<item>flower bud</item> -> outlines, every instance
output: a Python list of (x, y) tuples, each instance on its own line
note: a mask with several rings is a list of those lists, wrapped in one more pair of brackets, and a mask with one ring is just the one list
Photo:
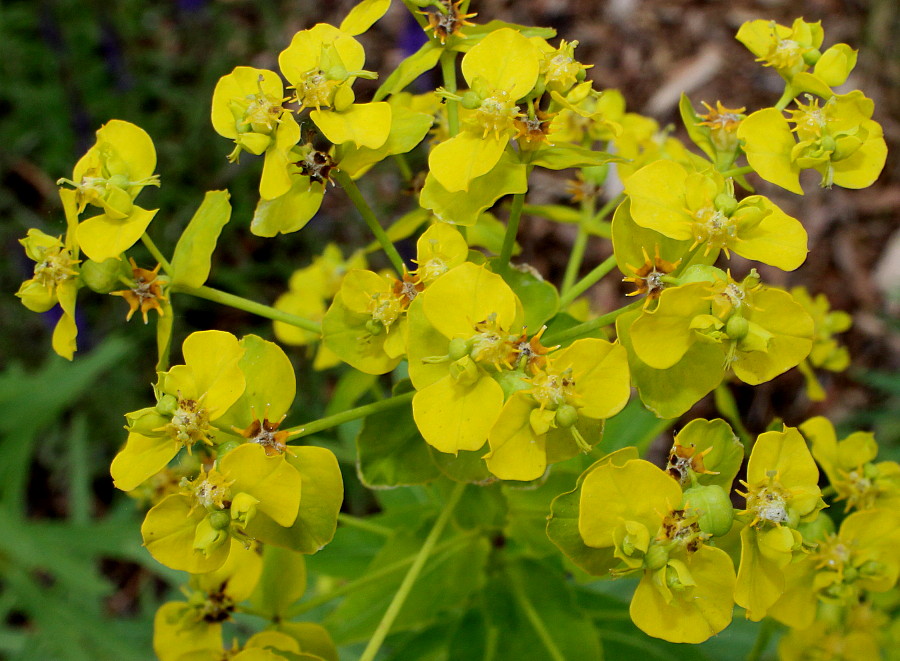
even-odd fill
[(702, 531), (713, 536), (721, 536), (726, 534), (731, 528), (734, 516), (734, 510), (731, 502), (724, 489), (717, 485), (695, 486), (684, 491), (683, 500), (685, 505), (700, 512), (698, 524)]

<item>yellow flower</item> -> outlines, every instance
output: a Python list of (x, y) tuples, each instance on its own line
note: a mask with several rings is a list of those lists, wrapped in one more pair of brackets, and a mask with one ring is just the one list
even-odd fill
[(725, 628), (731, 622), (735, 579), (733, 563), (725, 552), (706, 543), (709, 536), (700, 530), (697, 513), (682, 507), (683, 495), (678, 483), (657, 467), (643, 460), (633, 459), (620, 466), (609, 463), (590, 470), (582, 482), (578, 524), (579, 533), (586, 545), (595, 548), (615, 547), (615, 557), (622, 561), (621, 569), (613, 570), (614, 575), (642, 571), (642, 577), (631, 603), (630, 614), (635, 624), (647, 634), (673, 642), (700, 643)]
[(59, 303), (62, 313), (52, 335), (52, 348), (58, 354), (72, 361), (76, 346), (77, 327), (75, 320), (75, 308), (77, 291), (80, 286), (78, 248), (75, 244), (72, 230), (77, 222), (75, 191), (60, 190), (60, 196), (62, 200), (69, 228), (64, 242), (59, 238), (52, 237), (36, 229), (29, 229), (26, 238), (20, 240), (29, 258), (35, 262), (34, 277), (23, 282), (16, 294), (28, 309), (37, 312), (46, 312)]
[(797, 529), (800, 523), (814, 520), (824, 505), (818, 485), (819, 472), (798, 429), (785, 427), (783, 432), (767, 432), (759, 436), (753, 448), (748, 465), (745, 486), (746, 509), (741, 513), (749, 522), (741, 532), (741, 558), (734, 601), (746, 609), (748, 618), (756, 621), (765, 616), (769, 608), (778, 600), (785, 588), (785, 568), (803, 552), (803, 537)]
[(217, 570), (226, 562), (231, 552), (230, 538), (246, 541), (253, 539), (276, 544), (265, 535), (266, 528), (255, 524), (259, 517), (285, 528), (290, 528), (297, 518), (301, 496), (301, 474), (283, 455), (269, 456), (261, 446), (249, 442), (230, 451), (216, 462), (216, 467), (202, 471), (194, 480), (182, 482), (182, 493), (170, 495), (149, 511), (141, 528), (145, 546), (157, 561), (171, 568), (197, 573)]
[(838, 442), (833, 424), (826, 417), (818, 416), (808, 420), (800, 425), (800, 430), (810, 443), (813, 456), (825, 472), (837, 496), (836, 501), (845, 501), (845, 512), (854, 509), (862, 510), (882, 507), (888, 509), (893, 509), (900, 505), (900, 465), (894, 461), (875, 462), (879, 447), (872, 432), (855, 432)]
[(238, 364), (245, 351), (233, 335), (220, 331), (202, 331), (193, 333), (183, 343), (184, 365), (178, 365), (161, 375), (157, 392), (158, 402), (156, 407), (128, 414), (132, 422), (126, 445), (115, 457), (110, 468), (116, 488), (129, 491), (160, 470), (184, 447), (191, 448), (196, 443), (212, 445), (218, 432), (212, 424), (238, 400), (245, 388), (245, 378)]
[(484, 445), (491, 428), (499, 415), (504, 401), (503, 387), (492, 376), (513, 368), (519, 359), (518, 339), (521, 335), (522, 316), (521, 303), (501, 277), (471, 263), (464, 263), (436, 279), (412, 304), (409, 311), (409, 375), (417, 391), (413, 401), (413, 413), (418, 427), (426, 441), (440, 451), (455, 454), (460, 450), (476, 450)]
[(536, 47), (523, 35), (509, 28), (501, 28), (490, 33), (467, 53), (462, 60), (462, 73), (472, 92), (463, 103), (465, 112), (461, 113), (463, 128), (459, 134), (437, 145), (429, 156), (429, 169), (439, 184), (450, 193), (467, 190), (472, 180), (491, 171), (498, 162), (515, 130), (514, 120), (520, 115), (517, 101), (531, 91), (539, 76), (540, 56)]
[(83, 221), (78, 226), (76, 233), (78, 244), (88, 257), (97, 262), (117, 257), (135, 243), (145, 231), (156, 212), (143, 209), (134, 204), (134, 200), (145, 186), (159, 186), (159, 176), (153, 174), (156, 164), (156, 152), (152, 141), (145, 131), (131, 123), (119, 120), (111, 120), (97, 131), (97, 143), (76, 163), (71, 180), (61, 179), (58, 183), (66, 183), (75, 187), (75, 198), (79, 215), (89, 204), (103, 209), (103, 213)]
[(579, 451), (590, 451), (591, 447), (600, 441), (600, 421), (618, 413), (625, 406), (630, 394), (630, 382), (625, 349), (620, 345), (597, 339), (582, 339), (544, 359), (547, 365), (533, 370), (533, 376), (523, 378), (527, 388), (513, 394), (506, 402), (488, 437), (491, 450), (485, 457), (489, 471), (501, 479), (532, 480), (540, 477), (549, 465), (575, 456)]
[(387, 141), (391, 126), (391, 106), (384, 102), (357, 104), (351, 86), (356, 77), (374, 78), (376, 74), (363, 70), (365, 55), (363, 47), (353, 36), (328, 24), (317, 24), (313, 28), (296, 33), (287, 49), (281, 52), (278, 59), (282, 73), (295, 89), (294, 99), (303, 109), (311, 107), (310, 118), (326, 138), (337, 145), (352, 141), (357, 147), (377, 149)]

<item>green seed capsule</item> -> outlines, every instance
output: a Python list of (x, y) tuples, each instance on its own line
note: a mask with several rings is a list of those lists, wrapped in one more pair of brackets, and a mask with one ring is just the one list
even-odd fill
[(455, 338), (450, 341), (448, 349), (448, 354), (451, 360), (456, 361), (470, 354), (471, 348), (470, 344), (468, 341), (461, 338)]
[(371, 335), (376, 336), (382, 333), (384, 327), (382, 323), (374, 319), (369, 319), (365, 324), (366, 329)]
[(226, 530), (230, 525), (231, 517), (228, 511), (219, 510), (211, 513), (209, 517), (210, 526), (215, 530)]
[(578, 420), (578, 412), (571, 404), (562, 404), (556, 411), (555, 421), (559, 427), (567, 429), (572, 427)]
[(686, 506), (701, 512), (698, 523), (702, 531), (714, 536), (721, 536), (726, 534), (731, 528), (734, 516), (734, 510), (730, 499), (724, 490), (719, 485), (696, 486), (684, 491), (683, 501)]

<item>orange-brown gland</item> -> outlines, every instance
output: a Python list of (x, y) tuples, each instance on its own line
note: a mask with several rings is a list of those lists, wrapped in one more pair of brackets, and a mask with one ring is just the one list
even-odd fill
[(291, 434), (287, 430), (277, 431), (286, 416), (283, 416), (278, 422), (271, 422), (265, 416), (262, 421), (256, 418), (253, 421), (246, 429), (237, 431), (250, 442), (260, 445), (265, 451), (268, 457), (283, 454), (287, 451), (287, 440)]
[(573, 202), (579, 202), (590, 199), (597, 199), (601, 194), (603, 190), (603, 186), (592, 181), (586, 180), (582, 172), (577, 170), (575, 180), (567, 180), (565, 183), (565, 192), (570, 195)]
[(301, 173), (309, 177), (311, 181), (319, 182), (324, 184), (328, 182), (333, 183), (330, 176), (332, 169), (336, 167), (336, 163), (327, 152), (319, 151), (312, 148), (312, 145), (306, 144), (309, 150), (303, 159), (295, 162)]
[(198, 608), (198, 619), (210, 624), (219, 623), (230, 620), (236, 605), (231, 596), (226, 593), (227, 581), (223, 581), (216, 590), (206, 594), (202, 602)]
[(666, 287), (666, 283), (661, 278), (673, 272), (681, 263), (680, 259), (673, 263), (665, 260), (660, 257), (658, 244), (655, 248), (655, 254), (652, 260), (643, 247), (642, 251), (645, 261), (643, 265), (636, 268), (627, 263), (626, 266), (634, 272), (636, 276), (623, 278), (624, 281), (633, 283), (638, 289), (626, 295), (633, 296), (646, 294), (647, 299), (646, 303), (659, 297), (662, 292)]
[(453, 2), (442, 0), (444, 11), (437, 10), (433, 11), (422, 11), (421, 14), (428, 18), (428, 26), (424, 29), (433, 31), (434, 36), (438, 38), (441, 44), (445, 44), (449, 37), (462, 35), (461, 30), (462, 26), (471, 26), (476, 25), (465, 19), (475, 17), (478, 13), (462, 14), (460, 8), (463, 0)]
[(134, 286), (130, 289), (110, 292), (110, 295), (123, 297), (130, 306), (125, 320), (129, 322), (135, 312), (140, 308), (144, 323), (148, 324), (148, 312), (154, 308), (160, 316), (164, 316), (164, 311), (159, 303), (167, 300), (162, 291), (162, 285), (158, 281), (159, 263), (152, 271), (138, 268), (133, 258), (129, 258), (132, 268)]
[(517, 353), (517, 362), (521, 363), (524, 359), (524, 366), (527, 373), (534, 375), (541, 370), (545, 369), (548, 363), (547, 354), (552, 351), (558, 348), (558, 346), (550, 347), (543, 346), (540, 340), (542, 335), (546, 330), (547, 326), (542, 326), (539, 332), (529, 340), (524, 332), (520, 337), (514, 340), (513, 344)]
[(424, 289), (424, 284), (417, 275), (412, 275), (405, 271), (401, 279), (395, 279), (392, 290), (393, 295), (400, 300), (402, 309), (407, 309), (412, 302)]
[(713, 449), (710, 447), (698, 453), (695, 445), (684, 446), (674, 443), (669, 453), (666, 472), (675, 479), (683, 486), (690, 482), (690, 472), (697, 474), (718, 474), (718, 472), (708, 470), (704, 464), (704, 457)]
[(535, 150), (544, 144), (549, 146), (553, 146), (548, 137), (551, 121), (556, 113), (547, 113), (539, 110), (534, 117), (518, 117), (513, 120), (513, 124), (516, 131), (514, 138), (518, 141), (521, 148), (527, 150)]
[(700, 549), (707, 536), (700, 529), (697, 517), (693, 515), (687, 515), (685, 510), (680, 509), (671, 511), (664, 516), (656, 539), (661, 542), (676, 542), (681, 544), (688, 552), (692, 553)]
[(745, 112), (745, 107), (731, 109), (724, 106), (717, 100), (715, 109), (705, 102), (701, 102), (708, 112), (705, 114), (698, 114), (704, 121), (697, 123), (701, 126), (707, 126), (714, 132), (735, 133), (741, 121), (741, 114)]

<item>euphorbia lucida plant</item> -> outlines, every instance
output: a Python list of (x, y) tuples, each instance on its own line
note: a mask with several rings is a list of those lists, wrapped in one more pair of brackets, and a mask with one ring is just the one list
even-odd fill
[[(375, 238), (369, 245), (327, 245), (318, 256), (297, 256), (274, 306), (208, 285), (220, 233), (232, 217), (228, 191), (208, 191), (169, 253), (147, 234), (155, 213), (135, 204), (144, 188), (159, 185), (153, 140), (135, 124), (111, 118), (59, 189), (67, 227), (64, 236), (31, 229), (21, 242), (35, 266), (16, 294), (34, 312), (62, 308), (51, 345), (70, 360), (75, 349), (75, 296), (80, 288), (121, 297), (157, 329), (157, 365), (150, 405), (125, 415), (127, 435), (109, 470), (114, 484), (147, 510), (140, 534), (152, 558), (186, 574), (183, 597), (166, 602), (155, 617), (154, 649), (162, 660), (335, 660), (340, 646), (362, 659), (441, 658), (580, 659), (619, 654), (608, 622), (630, 617), (642, 634), (670, 642), (701, 643), (740, 620), (773, 618), (792, 628), (779, 648), (786, 659), (816, 631), (849, 638), (866, 629), (858, 618), (896, 622), (898, 465), (878, 460), (874, 436), (860, 430), (840, 440), (829, 418), (798, 419), (798, 404), (773, 409), (783, 420), (746, 422), (731, 385), (748, 389), (800, 368), (812, 400), (828, 397), (812, 370), (842, 371), (852, 358), (837, 336), (851, 321), (818, 293), (776, 287), (759, 274), (801, 269), (809, 253), (802, 211), (794, 218), (753, 188), (758, 177), (800, 194), (800, 171), (814, 168), (824, 187), (867, 188), (884, 167), (886, 147), (873, 102), (858, 90), (836, 93), (856, 63), (856, 52), (842, 43), (822, 51), (824, 27), (798, 19), (790, 28), (759, 19), (742, 25), (737, 36), (785, 88), (771, 108), (703, 101), (704, 114), (684, 95), (678, 107), (692, 145), (648, 117), (626, 110), (625, 93), (596, 88), (577, 41), (556, 40), (554, 30), (493, 22), (479, 24), (468, 0), (405, 1), (426, 43), (391, 72), (368, 71), (364, 33), (389, 10), (390, 0), (362, 0), (338, 27), (323, 23), (298, 31), (277, 57), (279, 72), (239, 64), (212, 89), (211, 127), (234, 145), (226, 160), (236, 163), (244, 151), (263, 160), (250, 232), (264, 238), (299, 231), (309, 222), (338, 222), (321, 211), (324, 193), (347, 197)], [(559, 285), (516, 258), (523, 210), (575, 227), (575, 244)], [(182, 328), (191, 299), (200, 298), (275, 322), (269, 333), (285, 346), (318, 345), (311, 363), (258, 335)], [(575, 204), (525, 204), (533, 171), (574, 170), (559, 187)], [(370, 193), (368, 172), (396, 165), (411, 195), (385, 206)], [(613, 309), (595, 309), (588, 293), (615, 270), (630, 288)], [(721, 418), (681, 417), (712, 392)], [(629, 606), (605, 586), (623, 576), (638, 580)], [(589, 241), (604, 244), (609, 258), (582, 274)], [(414, 94), (407, 87), (434, 68), (442, 84)], [(675, 426), (670, 450), (646, 452), (654, 439)], [(358, 80), (380, 81), (372, 98)], [(184, 337), (180, 358), (172, 355), (173, 337)], [(139, 240), (155, 261), (134, 253)]]

